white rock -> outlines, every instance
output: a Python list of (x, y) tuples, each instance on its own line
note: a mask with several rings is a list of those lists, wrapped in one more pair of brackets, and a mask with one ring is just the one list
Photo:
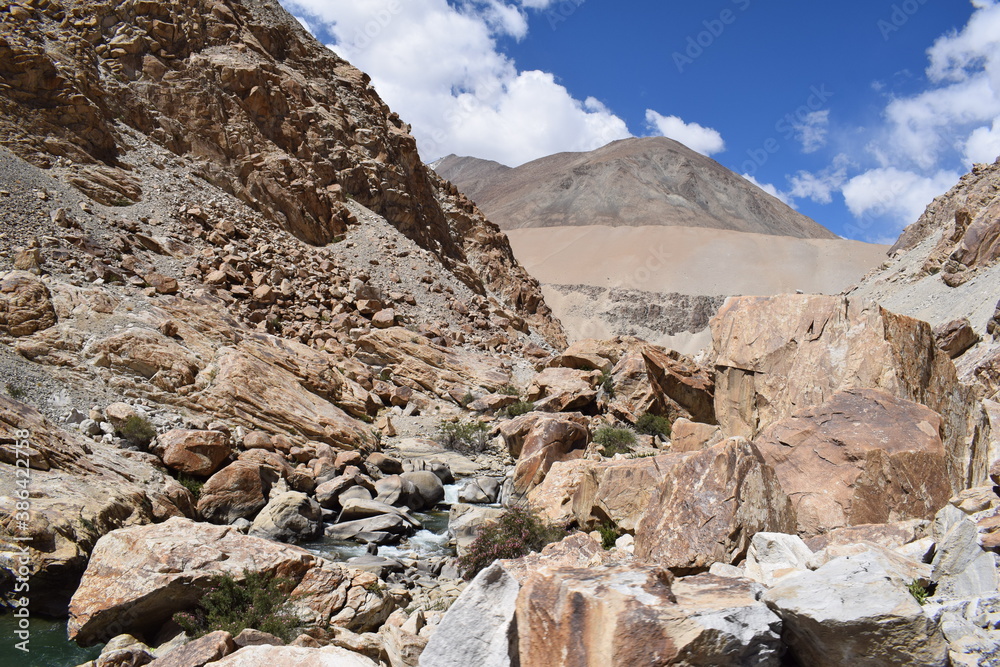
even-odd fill
[[(953, 522), (935, 520), (935, 530), (941, 525), (951, 525), (943, 537), (938, 537), (937, 551), (932, 562), (933, 570), (933, 580), (937, 583), (936, 596), (943, 598), (966, 598), (996, 592), (998, 588), (998, 574), (994, 554), (983, 550), (979, 544), (977, 525), (963, 514), (961, 518)], [(949, 508), (956, 509), (949, 506), (937, 514), (940, 518)]]
[(769, 587), (785, 577), (806, 570), (808, 562), (813, 553), (799, 536), (786, 534), (760, 532), (752, 538), (745, 565), (745, 576)]

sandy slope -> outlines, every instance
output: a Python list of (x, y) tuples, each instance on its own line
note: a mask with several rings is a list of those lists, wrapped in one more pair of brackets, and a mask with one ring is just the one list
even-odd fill
[(590, 226), (522, 229), (507, 231), (516, 256), (530, 273), (546, 284), (581, 284), (693, 295), (764, 295), (800, 290), (807, 293), (837, 293), (858, 282), (864, 274), (885, 260), (886, 246), (844, 240), (806, 239), (708, 229), (673, 227), (623, 227)]

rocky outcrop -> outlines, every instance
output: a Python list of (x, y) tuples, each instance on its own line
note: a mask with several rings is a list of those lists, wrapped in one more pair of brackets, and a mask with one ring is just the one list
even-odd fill
[(229, 524), (239, 518), (252, 519), (267, 503), (272, 486), (280, 477), (280, 473), (272, 467), (258, 464), (251, 461), (236, 461), (211, 477), (202, 488), (198, 503), (198, 513), (212, 523)]
[[(70, 597), (86, 567), (88, 556), (94, 544), (103, 534), (120, 527), (144, 524), (174, 516), (193, 516), (193, 500), (189, 492), (166, 474), (154, 456), (135, 452), (125, 452), (106, 444), (94, 442), (62, 430), (34, 409), (0, 395), (0, 521), (8, 535), (29, 537), (30, 541), (23, 543), (30, 558), (30, 579), (34, 595), (30, 598), (36, 611), (54, 615), (64, 614)], [(30, 493), (30, 519), (21, 522), (17, 505), (26, 490)], [(19, 567), (15, 556), (7, 556), (2, 566), (14, 573)], [(11, 591), (16, 581), (10, 573), (0, 583), (4, 591)], [(23, 466), (26, 461), (31, 466), (26, 472)]]
[(284, 229), (307, 243), (326, 246), (357, 219), (348, 207), (348, 195), (387, 219), (397, 228), (437, 255), (440, 262), (480, 295), (489, 290), (505, 299), (508, 307), (541, 328), (558, 343), (562, 330), (550, 317), (537, 285), (515, 261), (505, 237), (466, 199), (422, 164), (407, 125), (385, 107), (364, 75), (317, 42), (276, 3), (197, 2), (189, 5), (123, 4), (88, 0), (27, 10), (24, 18), (5, 12), (1, 35), (0, 70), (8, 72), (12, 87), (0, 97), (0, 138), (19, 155), (43, 167), (59, 165), (67, 181), (104, 205), (131, 204), (148, 196), (148, 185), (118, 165), (128, 147), (128, 133), (137, 133), (178, 155), (193, 158), (202, 177), (257, 210), (273, 228)]
[(911, 519), (930, 519), (951, 497), (945, 452), (940, 438), (941, 420), (937, 413), (921, 405), (896, 398), (882, 390), (856, 389), (837, 393), (820, 406), (803, 410), (766, 428), (753, 442), (774, 471), (783, 490), (792, 499), (799, 534), (813, 535), (850, 525), (887, 523)]
[(790, 532), (795, 521), (791, 502), (781, 489), (777, 476), (752, 444), (741, 438), (731, 438), (697, 454), (679, 456), (683, 459), (663, 472), (635, 531), (635, 553), (638, 558), (681, 572), (706, 570), (715, 562), (735, 564), (746, 555), (752, 536), (758, 532)]
[[(297, 606), (306, 608), (335, 624), (358, 628), (370, 627), (374, 617), (386, 617), (394, 604), (391, 598), (371, 595), (363, 588), (378, 580), (374, 576), (325, 561), (302, 549), (243, 535), (231, 527), (217, 527), (175, 518), (161, 524), (113, 531), (101, 539), (95, 548), (86, 572), (70, 604), (69, 635), (83, 645), (89, 645), (125, 631), (132, 633), (154, 632), (175, 613), (194, 607), (214, 576), (225, 574), (239, 580), (247, 569), (289, 579), (294, 583), (290, 596)], [(336, 617), (339, 612), (348, 612), (341, 618)]]
[(527, 494), (542, 482), (554, 463), (572, 458), (581, 458), (589, 442), (588, 420), (581, 414), (554, 414), (529, 413), (500, 424), (500, 431), (512, 456), (517, 457), (514, 473), (514, 493), (520, 497)]
[(232, 452), (227, 436), (223, 432), (174, 429), (157, 437), (157, 447), (160, 457), (168, 468), (180, 472), (202, 477), (207, 477), (216, 471)]
[(985, 479), (988, 454), (973, 425), (979, 420), (973, 390), (960, 383), (948, 355), (937, 348), (929, 324), (892, 313), (869, 302), (841, 297), (786, 295), (766, 298), (754, 297), (730, 298), (712, 323), (717, 385), (715, 403), (718, 420), (726, 434), (753, 437), (769, 425), (793, 415), (793, 411), (821, 405), (839, 391), (857, 388), (881, 389), (898, 398), (919, 403), (940, 414), (950, 488), (955, 491)]

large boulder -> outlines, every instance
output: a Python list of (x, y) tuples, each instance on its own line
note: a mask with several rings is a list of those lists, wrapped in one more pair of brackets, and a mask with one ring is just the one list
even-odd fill
[(214, 431), (174, 429), (157, 436), (156, 451), (168, 468), (180, 472), (202, 477), (207, 477), (216, 471), (232, 452), (228, 437), (223, 432)]
[(322, 533), (322, 509), (316, 501), (301, 492), (290, 491), (272, 497), (252, 522), (249, 534), (267, 539), (284, 542), (296, 542), (313, 539)]
[(0, 278), (0, 333), (14, 337), (26, 336), (55, 325), (57, 318), (49, 290), (39, 278), (26, 271), (12, 271)]
[(459, 556), (464, 555), (477, 536), (480, 529), (484, 526), (497, 520), (504, 514), (505, 510), (498, 508), (476, 506), (467, 504), (457, 503), (452, 505), (449, 511), (448, 533), (456, 539), (456, 549)]
[(298, 667), (378, 667), (377, 663), (365, 656), (337, 646), (328, 646), (320, 648), (314, 648), (299, 646), (282, 646), (260, 645), (245, 647), (217, 661), (207, 663), (204, 667), (275, 667), (279, 665), (294, 665)]
[[(995, 553), (984, 549), (977, 519), (981, 515), (977, 512), (971, 516), (950, 503), (938, 513), (932, 525), (932, 533), (936, 546), (935, 554), (932, 562), (933, 572), (932, 577), (936, 584), (935, 595), (944, 599), (968, 598), (997, 592), (1000, 580)], [(995, 514), (995, 510), (983, 514)]]
[(552, 368), (545, 369), (534, 377), (526, 392), (527, 400), (535, 403), (537, 410), (548, 412), (559, 412), (583, 409), (593, 403), (597, 395), (597, 386), (601, 373), (592, 370), (588, 371), (569, 368)]
[(783, 489), (790, 497), (796, 512), (798, 533), (805, 535), (815, 535), (846, 526), (895, 522), (910, 519), (930, 519), (951, 497), (945, 451), (940, 437), (941, 419), (935, 412), (924, 406), (895, 397), (881, 390), (853, 389), (835, 394), (820, 406), (805, 409), (766, 428), (753, 442), (777, 475)]
[(88, 348), (88, 352), (95, 357), (95, 363), (106, 365), (121, 373), (138, 375), (163, 392), (173, 393), (193, 385), (197, 376), (205, 363), (183, 345), (158, 331), (144, 328), (133, 327), (97, 341)]
[(985, 480), (989, 454), (973, 426), (981, 417), (972, 389), (960, 383), (949, 355), (937, 347), (930, 324), (892, 313), (870, 302), (836, 296), (781, 295), (770, 297), (731, 297), (711, 322), (716, 374), (715, 413), (726, 434), (753, 438), (767, 426), (792, 416), (795, 412), (823, 404), (841, 390), (864, 388), (882, 389), (896, 397), (924, 405), (942, 416), (941, 434), (947, 458), (948, 482), (954, 492)]
[(522, 497), (543, 481), (554, 462), (581, 457), (589, 441), (588, 421), (581, 413), (565, 414), (530, 413), (501, 424), (500, 429), (510, 452), (517, 458), (514, 474), (514, 492)]
[(326, 561), (302, 549), (242, 534), (234, 528), (210, 525), (174, 518), (160, 524), (116, 530), (103, 537), (95, 547), (85, 574), (70, 603), (69, 637), (84, 646), (103, 641), (123, 632), (142, 635), (153, 634), (177, 612), (193, 608), (218, 574), (241, 580), (245, 571), (261, 572), (289, 579), (296, 585), (289, 595), (296, 614), (307, 623), (328, 622), (353, 629), (371, 629), (374, 618), (385, 617), (396, 603), (388, 597), (376, 596), (366, 589), (378, 579), (369, 573), (352, 571), (344, 566)]
[(608, 520), (624, 531), (634, 532), (647, 509), (655, 488), (666, 472), (686, 459), (684, 455), (663, 454), (659, 456), (617, 460), (576, 460), (555, 463), (542, 483), (527, 495), (528, 504), (552, 524), (574, 524), (591, 530)]
[(920, 605), (908, 590), (908, 586), (914, 579), (926, 581), (930, 574), (928, 566), (891, 560), (881, 553), (868, 552), (832, 560), (815, 571), (786, 578), (764, 594), (763, 601), (781, 617), (785, 627), (784, 638), (798, 664), (820, 667), (839, 667), (844, 665), (945, 666), (948, 660), (946, 644), (934, 621), (924, 614)]
[(633, 665), (655, 665), (678, 664), (732, 666), (751, 664), (778, 666), (781, 652), (780, 620), (755, 598), (754, 584), (746, 580), (725, 579), (711, 575), (695, 576), (679, 587), (668, 571), (655, 567), (634, 565), (591, 568), (544, 568), (529, 575), (517, 600), (517, 621), (520, 667), (543, 667), (572, 664)]
[(761, 531), (793, 533), (795, 520), (791, 502), (781, 489), (776, 474), (753, 445), (742, 438), (731, 438), (701, 452), (682, 456), (683, 460), (663, 471), (635, 532), (635, 555), (641, 559), (680, 571), (703, 570), (717, 562), (733, 564), (745, 557), (753, 535)]
[(267, 503), (271, 488), (280, 478), (280, 473), (272, 467), (249, 461), (238, 460), (213, 475), (202, 487), (197, 507), (201, 516), (212, 523), (229, 524), (240, 518), (253, 519)]
[(417, 497), (412, 499), (413, 505), (407, 505), (416, 510), (421, 510), (431, 508), (443, 501), (445, 496), (443, 484), (439, 476), (428, 470), (419, 470), (421, 471), (406, 472), (399, 476), (403, 483), (410, 483), (416, 491)]

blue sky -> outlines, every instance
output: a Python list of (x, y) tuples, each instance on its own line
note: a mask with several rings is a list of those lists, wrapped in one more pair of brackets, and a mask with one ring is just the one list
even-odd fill
[(835, 3), (745, 0), (626, 2), (595, 0), (281, 0), (318, 38), (369, 74), (384, 100), (412, 126), (425, 161), (451, 153), (493, 159), (512, 166), (559, 151), (589, 150), (626, 136), (667, 135), (748, 177), (840, 235), (861, 240), (891, 242), (935, 196), (948, 190), (974, 162), (991, 161), (1000, 155), (1000, 4), (995, 0), (845, 0)]

